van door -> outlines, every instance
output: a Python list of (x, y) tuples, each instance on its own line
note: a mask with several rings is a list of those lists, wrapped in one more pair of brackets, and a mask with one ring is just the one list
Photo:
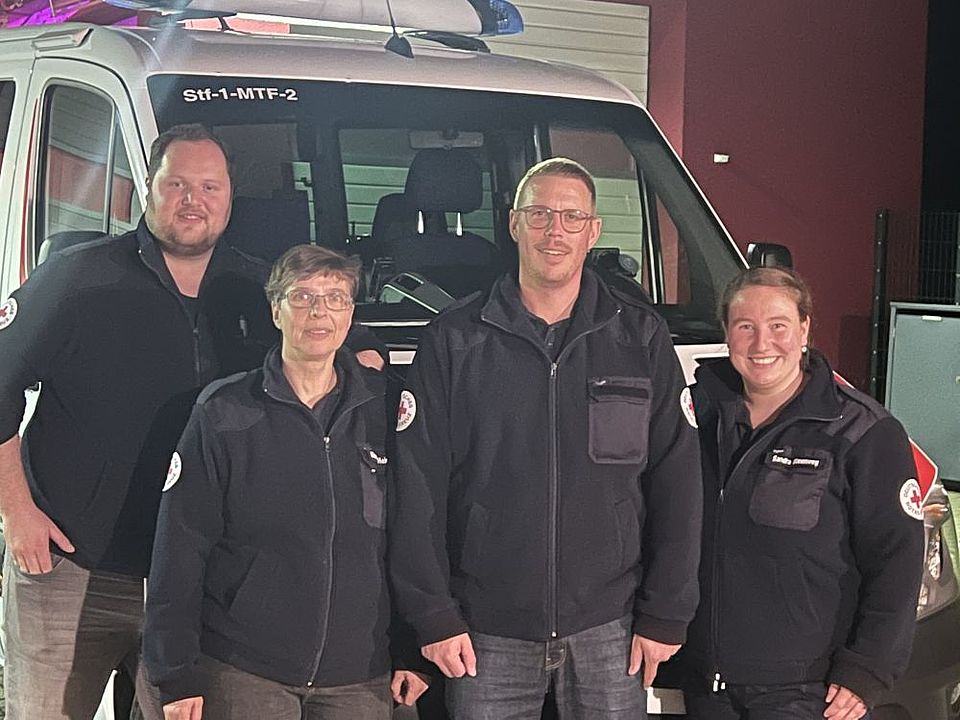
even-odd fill
[(56, 250), (99, 233), (120, 234), (135, 227), (142, 213), (145, 183), (145, 158), (127, 90), (116, 75), (106, 69), (85, 63), (54, 59), (39, 59), (36, 64), (27, 99), (36, 109), (28, 141), (31, 163), (23, 165), (27, 201), (20, 213), (23, 231), (20, 251), (21, 281), (42, 258), (43, 242), (53, 238)]
[(19, 221), (24, 200), (22, 185), (17, 182), (17, 174), (24, 165), (20, 159), (21, 130), (29, 124), (25, 118), (27, 111), (26, 94), (29, 78), (29, 62), (9, 62), (0, 60), (0, 299), (4, 299), (16, 287), (19, 256), (18, 250), (20, 234)]

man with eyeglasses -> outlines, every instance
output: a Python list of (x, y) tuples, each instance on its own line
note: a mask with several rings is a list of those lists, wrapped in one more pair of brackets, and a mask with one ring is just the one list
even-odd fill
[(519, 250), (519, 273), (501, 278), (487, 295), (469, 299), (445, 312), (428, 327), (402, 393), (397, 427), (396, 480), (391, 513), (391, 570), (399, 611), (415, 630), (423, 654), (447, 676), (446, 701), (453, 720), (539, 719), (546, 691), (553, 691), (559, 718), (644, 718), (647, 693), (660, 664), (678, 650), (697, 605), (697, 570), (702, 498), (697, 435), (684, 401), (684, 379), (665, 323), (646, 302), (609, 288), (583, 264), (601, 234), (594, 181), (581, 164), (556, 157), (533, 166), (519, 182), (509, 228)]
[[(182, 124), (160, 134), (150, 150), (146, 212), (135, 231), (70, 248), (45, 260), (3, 306), (8, 311), (0, 327), (0, 506), (7, 549), (3, 577), (6, 641), (5, 685), (8, 720), (93, 718), (112, 670), (120, 665), (135, 673), (143, 615), (144, 579), (148, 571), (157, 512), (166, 469), (199, 389), (216, 378), (257, 366), (277, 338), (262, 285), (270, 268), (221, 242), (231, 211), (233, 188), (227, 150), (207, 128)], [(41, 382), (38, 405), (21, 441), (17, 431), (25, 410), (24, 389)], [(160, 717), (154, 696), (140, 683), (141, 704), (148, 719)]]

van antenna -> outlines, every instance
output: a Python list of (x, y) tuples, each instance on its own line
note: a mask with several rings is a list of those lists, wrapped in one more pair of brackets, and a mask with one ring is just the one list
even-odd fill
[(385, 44), (385, 49), (403, 57), (409, 58), (413, 59), (413, 52), (409, 40), (399, 35), (390, 2), (390, 0), (385, 0), (392, 30), (392, 36)]

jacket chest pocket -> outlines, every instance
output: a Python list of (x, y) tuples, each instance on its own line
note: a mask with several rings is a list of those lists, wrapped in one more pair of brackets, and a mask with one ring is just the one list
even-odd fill
[(369, 444), (363, 444), (358, 447), (361, 460), (360, 466), (363, 514), (365, 524), (378, 529), (384, 529), (386, 516), (385, 499), (385, 478), (388, 460), (384, 452), (374, 448)]
[(594, 462), (601, 464), (632, 464), (643, 463), (647, 458), (651, 394), (651, 382), (649, 378), (608, 376), (588, 378), (589, 428), (589, 455)]
[(822, 497), (826, 490), (832, 470), (833, 459), (829, 452), (816, 449), (783, 447), (774, 449), (766, 454), (750, 499), (749, 514), (753, 521), (761, 525), (790, 530), (809, 531), (819, 523)]

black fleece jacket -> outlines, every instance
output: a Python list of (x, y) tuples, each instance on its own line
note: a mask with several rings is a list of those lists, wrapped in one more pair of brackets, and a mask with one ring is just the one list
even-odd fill
[[(270, 269), (266, 263), (237, 251), (222, 239), (214, 250), (192, 311), (185, 305), (154, 238), (142, 220), (135, 231), (78, 245), (51, 255), (4, 304), (0, 327), (0, 443), (16, 435), (25, 409), (24, 390), (40, 381), (43, 391), (23, 438), (22, 458), (33, 499), (77, 547), (69, 558), (83, 567), (142, 577), (147, 575), (163, 478), (198, 391), (216, 378), (258, 367), (278, 338), (263, 288)], [(353, 328), (346, 342), (354, 351), (371, 347), (386, 356), (386, 349), (367, 329)]]
[(143, 577), (147, 573), (164, 473), (199, 389), (215, 378), (257, 366), (276, 338), (262, 286), (269, 267), (220, 243), (213, 252), (196, 301), (196, 323), (184, 303), (154, 239), (142, 220), (136, 231), (57, 252), (35, 270), (13, 296), (16, 317), (0, 331), (0, 442), (15, 436), (24, 413), (24, 390), (38, 381), (43, 383), (38, 405), (23, 438), (22, 457), (33, 500), (66, 534), (77, 548), (70, 558), (83, 567)]
[(340, 351), (336, 359), (339, 399), (328, 427), (321, 427), (315, 414), (298, 400), (283, 374), (278, 349), (268, 355), (262, 369), (213, 383), (200, 395), (172, 462), (162, 502), (148, 590), (143, 653), (151, 680), (159, 685), (163, 702), (202, 694), (204, 683), (195, 666), (201, 652), (251, 673), (289, 685), (337, 686), (365, 681), (390, 671), (388, 632), (390, 617), (385, 570), (386, 424), (383, 375), (360, 367), (350, 352)]
[(692, 391), (702, 446), (704, 493), (703, 551), (700, 573), (701, 603), (682, 654), (707, 682), (718, 673), (726, 683), (766, 685), (818, 681), (844, 685), (870, 704), (906, 669), (912, 644), (924, 541), (919, 502), (909, 494), (916, 471), (906, 434), (899, 422), (869, 396), (837, 383), (824, 357), (811, 349), (809, 376), (805, 386), (768, 428), (755, 432), (744, 452), (733, 426), (742, 401), (742, 382), (727, 358), (704, 362), (698, 369)]
[(664, 642), (681, 642), (697, 602), (696, 572), (700, 529), (701, 487), (696, 433), (680, 409), (684, 380), (665, 322), (644, 301), (614, 295), (586, 269), (561, 352), (553, 362), (521, 303), (516, 279), (506, 275), (487, 294), (470, 297), (444, 312), (427, 329), (406, 382), (397, 433), (395, 502), (391, 503), (391, 570), (398, 610), (413, 627), (421, 646), (469, 630), (532, 641), (565, 636), (632, 613), (636, 633)]

